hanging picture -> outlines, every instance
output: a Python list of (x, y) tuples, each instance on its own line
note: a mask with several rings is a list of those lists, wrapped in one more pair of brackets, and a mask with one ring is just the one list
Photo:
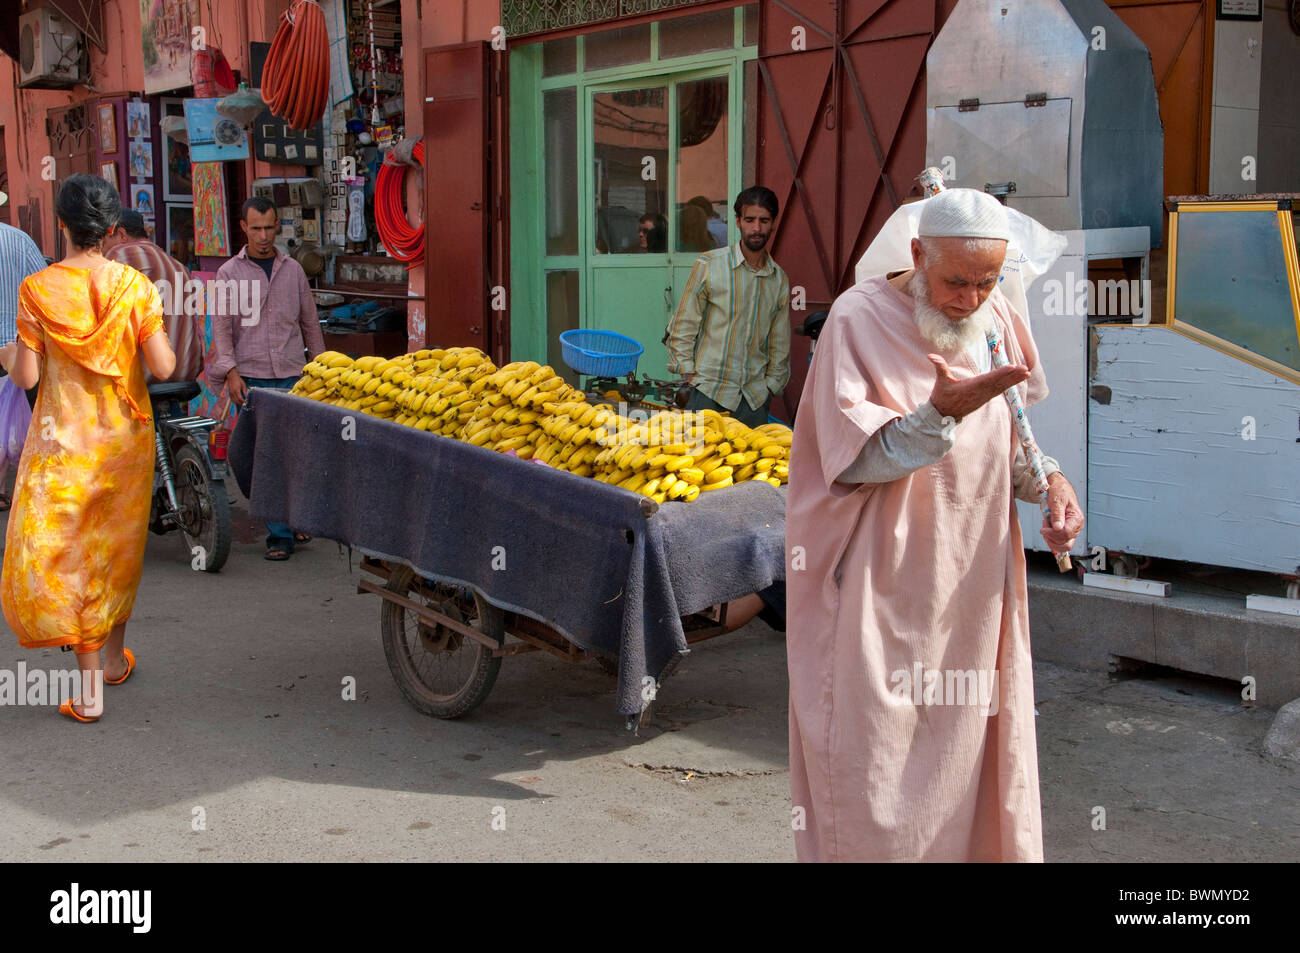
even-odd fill
[(245, 159), (249, 157), (249, 146), (243, 127), (233, 120), (216, 112), (217, 98), (183, 100), (187, 128), (191, 162), (206, 162)]
[(152, 94), (172, 90), (191, 85), (191, 25), (189, 5), (185, 0), (140, 0), (145, 94)]
[(98, 105), (97, 114), (99, 130), (100, 152), (107, 154), (117, 152), (117, 136), (115, 108), (111, 102)]
[(137, 100), (127, 102), (127, 115), (128, 137), (133, 139), (140, 138), (147, 138), (150, 134), (150, 123), (149, 118), (150, 108), (147, 102)]
[(100, 163), (100, 177), (117, 188), (118, 186), (117, 163), (114, 161), (105, 161)]
[(152, 143), (147, 140), (132, 140), (129, 147), (129, 161), (130, 175), (135, 178), (151, 178), (153, 173), (153, 160)]
[(154, 195), (153, 185), (133, 184), (130, 188), (130, 207), (139, 212), (144, 216), (153, 216), (155, 212)]
[(166, 205), (166, 224), (167, 253), (187, 267), (192, 267), (195, 260), (195, 242), (193, 208), (188, 205)]
[[(162, 136), (164, 167), (162, 179), (163, 183), (163, 197), (166, 202), (183, 201), (192, 201), (191, 159), (188, 145), (168, 136)], [(162, 116), (184, 116), (183, 100), (177, 99), (163, 99), (160, 104)]]
[(196, 162), (192, 164), (193, 176), (194, 202), (193, 208), (196, 254), (204, 256), (230, 256), (227, 202), (223, 165), (219, 162)]

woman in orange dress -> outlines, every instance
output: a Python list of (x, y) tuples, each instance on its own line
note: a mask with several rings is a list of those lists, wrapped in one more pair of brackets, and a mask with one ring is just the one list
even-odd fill
[(75, 174), (62, 183), (55, 208), (70, 250), (62, 261), (24, 280), (19, 291), (18, 340), (0, 349), (0, 362), (19, 387), (41, 386), (18, 470), (7, 532), (0, 595), (5, 618), (24, 648), (72, 646), (79, 656), (82, 696), (65, 702), (59, 711), (80, 721), (96, 721), (104, 706), (99, 684), (121, 684), (134, 668), (134, 655), (124, 647), (125, 630), (141, 578), (154, 471), (154, 446), (151, 411), (140, 354), (158, 379), (169, 377), (176, 360), (163, 328), (161, 300), (152, 283), (134, 268), (104, 259), (99, 246), (120, 215), (120, 198), (112, 185), (96, 177)]

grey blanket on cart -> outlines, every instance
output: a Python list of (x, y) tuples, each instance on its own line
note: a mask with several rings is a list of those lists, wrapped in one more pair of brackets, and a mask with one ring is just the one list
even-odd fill
[(748, 483), (686, 503), (668, 503), (646, 517), (642, 496), (585, 478), (286, 393), (254, 388), (229, 445), (229, 463), (255, 517), (289, 523), (297, 530), (344, 543), (369, 556), (406, 563), (427, 579), (472, 587), (494, 605), (544, 621), (584, 649), (619, 656), (618, 710), (626, 715), (641, 712), (643, 676), (659, 677), (687, 651), (680, 616), (760, 590), (784, 578), (784, 493), (764, 483)]

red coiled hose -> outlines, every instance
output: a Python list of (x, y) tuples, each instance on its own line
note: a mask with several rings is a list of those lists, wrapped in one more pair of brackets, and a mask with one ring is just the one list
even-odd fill
[[(389, 254), (400, 261), (415, 264), (422, 263), (424, 258), (424, 224), (414, 227), (410, 225), (402, 201), (407, 165), (386, 162), (381, 165), (377, 177), (375, 191), (375, 220), (382, 241)], [(424, 147), (422, 141), (415, 145), (411, 155), (423, 167)]]
[(274, 115), (283, 119), (294, 129), (306, 130), (320, 120), (326, 107), (330, 81), (328, 35), (324, 14), (314, 0), (297, 0), (280, 17), (280, 22), (264, 64), (262, 76), (262, 96)]

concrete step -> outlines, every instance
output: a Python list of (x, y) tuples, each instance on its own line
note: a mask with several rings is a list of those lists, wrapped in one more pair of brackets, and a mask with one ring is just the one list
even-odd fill
[(1277, 708), (1300, 696), (1300, 618), (1246, 609), (1246, 593), (1204, 584), (1192, 575), (1152, 573), (1151, 578), (1173, 583), (1171, 596), (1160, 598), (1084, 587), (1075, 573), (1061, 574), (1031, 558), (1028, 576), (1032, 648), (1035, 659), (1099, 671), (1112, 670), (1116, 659), (1131, 659), (1241, 683), (1248, 676), (1254, 678), (1256, 704)]

